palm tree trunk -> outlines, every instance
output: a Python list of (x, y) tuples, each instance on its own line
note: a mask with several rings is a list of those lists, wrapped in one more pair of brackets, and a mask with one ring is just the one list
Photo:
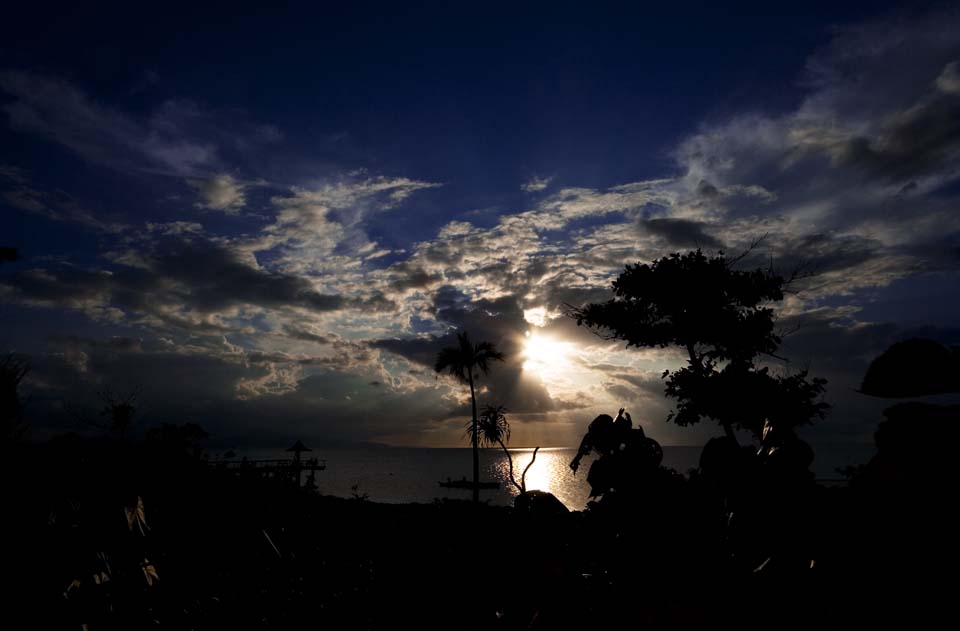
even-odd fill
[(473, 462), (473, 503), (479, 503), (479, 462), (478, 439), (478, 426), (477, 409), (472, 368), (468, 372), (469, 383), (471, 392), (472, 414), (472, 429), (471, 433)]

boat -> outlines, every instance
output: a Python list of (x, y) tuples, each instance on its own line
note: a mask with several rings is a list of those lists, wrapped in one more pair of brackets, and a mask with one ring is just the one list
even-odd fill
[[(459, 480), (452, 480), (448, 477), (447, 480), (438, 482), (440, 486), (446, 488), (471, 489), (474, 487), (473, 482), (463, 478)], [(500, 483), (496, 481), (480, 481), (477, 486), (482, 489), (500, 489)]]

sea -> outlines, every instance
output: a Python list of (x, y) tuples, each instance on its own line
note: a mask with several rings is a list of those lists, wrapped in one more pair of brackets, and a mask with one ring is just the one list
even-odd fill
[[(470, 448), (423, 448), (372, 447), (351, 449), (319, 449), (303, 454), (302, 458), (315, 457), (326, 462), (326, 469), (316, 474), (316, 482), (321, 494), (345, 497), (364, 497), (371, 501), (387, 503), (429, 503), (444, 499), (471, 499), (471, 490), (440, 487), (440, 481), (472, 478), (472, 457)], [(575, 475), (568, 466), (576, 453), (576, 448), (541, 448), (526, 476), (526, 489), (547, 491), (553, 494), (571, 510), (583, 510), (589, 500), (589, 488), (586, 478), (592, 458), (586, 458)], [(817, 457), (812, 468), (818, 480), (835, 484), (842, 477), (835, 470), (839, 467), (866, 463), (876, 451), (872, 445), (849, 444), (845, 445), (813, 445)], [(480, 480), (500, 481), (500, 489), (481, 489), (480, 500), (495, 505), (511, 505), (518, 491), (509, 483), (509, 466), (506, 455), (500, 449), (480, 449)], [(663, 465), (684, 473), (697, 467), (702, 446), (665, 446)], [(510, 449), (517, 480), (533, 456), (533, 449)], [(237, 451), (250, 459), (290, 458), (290, 454), (280, 450)]]

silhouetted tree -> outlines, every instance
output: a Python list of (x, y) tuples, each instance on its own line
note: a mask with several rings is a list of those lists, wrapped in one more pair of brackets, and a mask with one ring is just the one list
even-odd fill
[[(955, 470), (953, 453), (960, 438), (960, 406), (917, 401), (896, 404), (884, 410), (885, 419), (879, 425), (874, 438), (879, 452), (864, 469), (865, 477), (858, 482), (879, 484), (889, 488), (896, 482), (907, 488), (914, 485), (951, 487), (959, 476)], [(960, 393), (960, 347), (950, 347), (931, 339), (913, 338), (894, 344), (872, 361), (863, 379), (860, 392), (876, 397), (897, 399)]]
[[(960, 442), (960, 407), (951, 395), (960, 392), (960, 347), (945, 345), (936, 340), (915, 338), (895, 343), (870, 363), (859, 392), (875, 397), (901, 400), (886, 409), (874, 435), (877, 451), (867, 463), (856, 470), (850, 484), (850, 504), (854, 509), (845, 514), (848, 534), (840, 561), (848, 563), (862, 594), (869, 594), (874, 619), (886, 623), (903, 615), (914, 626), (924, 626), (922, 621), (939, 619), (950, 600), (952, 583), (942, 581), (942, 567), (956, 565), (956, 534), (960, 528), (953, 500), (960, 478), (955, 456)], [(932, 400), (902, 400), (937, 396)], [(901, 581), (902, 576), (911, 576), (911, 581)]]
[(871, 396), (890, 398), (917, 397), (950, 393), (960, 393), (960, 347), (949, 347), (931, 339), (913, 338), (894, 344), (872, 361), (863, 379), (860, 391)]
[(646, 264), (629, 265), (613, 283), (614, 298), (606, 302), (568, 308), (569, 315), (604, 338), (626, 341), (628, 347), (679, 347), (687, 353), (689, 363), (684, 368), (664, 372), (666, 394), (678, 401), (668, 419), (682, 426), (693, 424), (708, 416), (720, 424), (731, 441), (736, 441), (734, 427), (746, 428), (760, 438), (767, 422), (785, 431), (824, 416), (828, 404), (817, 401), (827, 381), (817, 378), (808, 379), (806, 370), (789, 376), (772, 375), (768, 368), (756, 365), (760, 355), (773, 356), (781, 340), (774, 331), (774, 310), (768, 305), (783, 299), (787, 280), (770, 269), (736, 270), (722, 252), (711, 258), (699, 250), (673, 254)]
[(7, 262), (14, 262), (20, 259), (18, 248), (10, 247), (0, 247), (0, 264)]
[(535, 448), (531, 460), (523, 470), (519, 484), (515, 479), (512, 456), (506, 446), (509, 441), (511, 431), (509, 423), (506, 418), (504, 406), (486, 405), (475, 426), (472, 422), (468, 424), (467, 433), (471, 438), (475, 430), (479, 435), (476, 442), (484, 446), (492, 446), (499, 445), (507, 457), (509, 468), (509, 477), (511, 482), (521, 495), (526, 493), (525, 478), (528, 471), (535, 461), (540, 447)]
[(136, 411), (136, 399), (139, 392), (135, 390), (125, 395), (120, 394), (111, 390), (105, 390), (100, 393), (103, 406), (98, 414), (107, 421), (102, 426), (111, 431), (116, 432), (122, 439), (127, 431), (132, 427)]
[(19, 393), (20, 384), (29, 371), (29, 366), (26, 360), (13, 354), (9, 354), (0, 358), (0, 439), (5, 445), (20, 438), (26, 429), (23, 419), (23, 402)]
[(489, 341), (472, 344), (466, 331), (457, 333), (458, 346), (443, 348), (438, 354), (435, 366), (437, 372), (446, 371), (460, 381), (470, 386), (472, 413), (471, 421), (473, 428), (470, 432), (473, 452), (473, 502), (479, 502), (479, 469), (478, 434), (476, 427), (478, 420), (475, 390), (475, 380), (479, 373), (487, 374), (490, 362), (494, 360), (503, 361), (504, 357)]

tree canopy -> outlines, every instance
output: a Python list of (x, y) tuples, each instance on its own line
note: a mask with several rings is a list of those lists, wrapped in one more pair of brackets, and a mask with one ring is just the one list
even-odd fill
[(648, 263), (631, 264), (613, 283), (614, 298), (572, 309), (570, 315), (605, 339), (625, 340), (627, 347), (680, 347), (688, 357), (687, 367), (664, 372), (666, 395), (677, 400), (676, 408), (667, 419), (684, 426), (696, 423), (705, 417), (715, 419), (731, 437), (736, 426), (761, 436), (765, 422), (786, 430), (824, 416), (828, 405), (818, 400), (826, 380), (808, 377), (806, 370), (790, 375), (776, 374), (758, 361), (761, 356), (773, 357), (782, 339), (775, 333), (775, 313), (772, 304), (782, 300), (788, 280), (770, 269), (737, 270), (733, 265), (739, 259), (729, 259), (721, 252), (711, 257), (699, 250), (675, 253)]

